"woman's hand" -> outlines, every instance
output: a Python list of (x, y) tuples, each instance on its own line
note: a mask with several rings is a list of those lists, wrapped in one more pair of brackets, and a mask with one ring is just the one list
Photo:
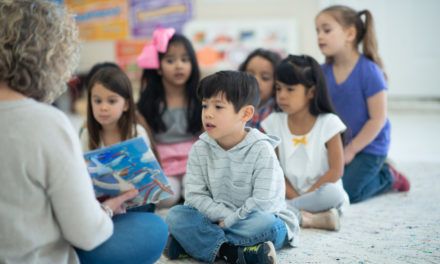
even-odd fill
[(137, 196), (138, 192), (136, 189), (135, 189), (126, 192), (115, 197), (109, 199), (102, 203), (102, 204), (107, 206), (112, 210), (114, 215), (126, 213), (126, 209), (121, 206), (127, 201), (132, 199)]

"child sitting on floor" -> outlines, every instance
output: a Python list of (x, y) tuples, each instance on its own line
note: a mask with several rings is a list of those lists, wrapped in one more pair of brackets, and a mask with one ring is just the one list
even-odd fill
[(197, 94), (202, 101), (202, 123), (206, 131), (194, 145), (189, 154), (186, 179), (185, 204), (173, 207), (169, 212), (166, 220), (170, 231), (170, 235), (165, 253), (168, 258), (175, 259), (189, 255), (201, 261), (212, 263), (219, 257), (231, 263), (276, 263), (276, 250), (287, 244), (295, 247), (298, 243), (299, 224), (294, 212), (287, 211), (285, 201), (285, 186), (283, 173), (276, 156), (274, 149), (280, 142), (278, 138), (265, 135), (256, 129), (245, 127), (246, 123), (251, 119), (259, 102), (259, 87), (255, 78), (247, 73), (232, 71), (222, 71), (207, 77), (202, 80)]

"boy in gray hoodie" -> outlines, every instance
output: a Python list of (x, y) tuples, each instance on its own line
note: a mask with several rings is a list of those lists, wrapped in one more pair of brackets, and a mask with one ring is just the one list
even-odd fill
[(174, 259), (191, 256), (201, 261), (213, 263), (218, 256), (230, 263), (276, 263), (276, 250), (286, 245), (297, 246), (298, 242), (299, 226), (297, 216), (285, 208), (285, 183), (283, 173), (274, 150), (281, 140), (275, 137), (263, 134), (256, 129), (245, 127), (246, 122), (251, 119), (259, 102), (259, 88), (256, 79), (247, 73), (235, 71), (221, 71), (207, 77), (200, 82), (198, 95), (202, 101), (202, 120), (205, 131), (191, 149), (187, 167), (185, 187), (185, 204), (173, 207), (168, 213), (166, 221), (169, 227), (170, 235), (164, 254), (170, 259)]

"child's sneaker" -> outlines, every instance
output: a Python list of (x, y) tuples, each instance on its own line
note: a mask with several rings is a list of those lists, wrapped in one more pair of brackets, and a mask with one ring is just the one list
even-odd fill
[(399, 191), (407, 192), (410, 188), (410, 184), (408, 180), (404, 175), (399, 172), (393, 167), (389, 164), (388, 165), (389, 169), (394, 178), (394, 180), (391, 189)]
[(172, 235), (169, 235), (165, 248), (163, 252), (163, 253), (168, 259), (172, 260), (179, 259), (188, 258), (190, 257), (185, 251), (183, 248), (178, 242)]
[(266, 241), (266, 242), (258, 244), (254, 246), (240, 247), (238, 249), (238, 258), (237, 263), (242, 264), (258, 263), (261, 264), (271, 263), (276, 263), (276, 251), (274, 246), (271, 241)]

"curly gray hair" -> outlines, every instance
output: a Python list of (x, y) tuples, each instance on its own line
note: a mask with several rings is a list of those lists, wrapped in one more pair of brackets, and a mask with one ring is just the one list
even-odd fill
[(79, 61), (79, 49), (78, 30), (75, 24), (73, 16), (67, 12), (65, 8), (57, 4), (38, 0), (0, 0), (0, 81), (7, 83), (10, 88), (27, 96), (43, 102), (51, 102), (66, 90), (65, 83), (69, 80)]

